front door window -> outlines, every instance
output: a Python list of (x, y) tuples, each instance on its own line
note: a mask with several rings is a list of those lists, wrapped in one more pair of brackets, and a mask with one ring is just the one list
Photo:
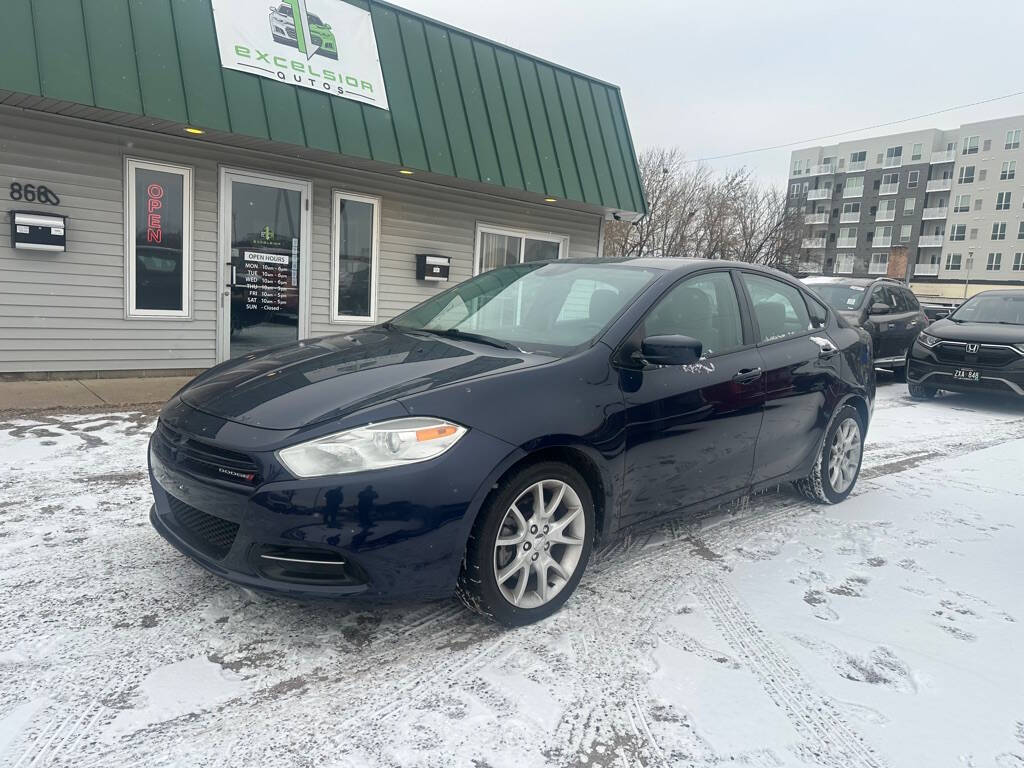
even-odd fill
[(229, 305), (225, 307), (229, 325), (226, 357), (237, 357), (299, 339), (301, 257), (303, 245), (303, 191), (301, 186), (283, 185), (247, 177), (245, 181), (228, 176), (227, 182), (229, 250), (226, 261)]

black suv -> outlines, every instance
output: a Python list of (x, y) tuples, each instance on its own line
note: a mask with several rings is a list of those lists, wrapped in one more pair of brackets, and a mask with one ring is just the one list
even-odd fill
[(928, 325), (929, 321), (917, 298), (902, 282), (889, 278), (809, 277), (802, 281), (820, 296), (848, 322), (867, 331), (872, 336), (875, 366), (892, 370), (899, 376), (904, 376), (907, 354), (919, 332)]
[(947, 318), (935, 322), (919, 335), (908, 357), (908, 385), (911, 396), (917, 399), (931, 398), (941, 389), (963, 392), (988, 391), (1024, 396), (1024, 290), (1020, 289), (983, 291), (965, 302)]

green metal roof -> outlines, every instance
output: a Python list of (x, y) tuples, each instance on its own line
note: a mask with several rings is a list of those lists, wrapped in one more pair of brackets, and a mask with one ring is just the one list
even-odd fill
[(634, 150), (618, 88), (376, 0), (345, 0), (371, 13), (390, 107), (389, 111), (221, 67), (210, 0), (3, 0), (3, 22), (0, 26), (0, 89), (308, 147), (632, 213), (646, 213)]

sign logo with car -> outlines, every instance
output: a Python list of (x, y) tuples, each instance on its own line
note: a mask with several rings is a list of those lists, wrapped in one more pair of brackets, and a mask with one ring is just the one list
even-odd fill
[(265, 0), (213, 0), (213, 9), (222, 67), (258, 76), (387, 109), (388, 104), (371, 14), (342, 0), (315, 0), (312, 8), (303, 0), (278, 0), (268, 7)]

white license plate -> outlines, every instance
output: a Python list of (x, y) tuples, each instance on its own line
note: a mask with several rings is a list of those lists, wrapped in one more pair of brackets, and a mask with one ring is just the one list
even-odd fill
[(952, 377), (957, 380), (976, 382), (980, 381), (980, 372), (975, 370), (967, 369), (956, 369)]

